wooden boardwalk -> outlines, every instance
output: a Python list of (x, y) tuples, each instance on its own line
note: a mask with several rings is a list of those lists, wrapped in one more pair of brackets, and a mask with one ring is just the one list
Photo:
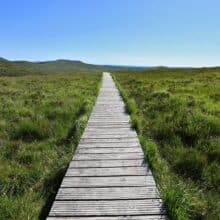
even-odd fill
[(154, 220), (165, 219), (165, 212), (151, 172), (144, 158), (144, 155), (139, 143), (136, 132), (131, 128), (129, 115), (125, 114), (125, 106), (121, 97), (109, 73), (104, 73), (103, 80), (103, 84), (95, 106), (83, 135), (73, 158), (66, 173), (49, 214), (48, 220), (129, 220)]

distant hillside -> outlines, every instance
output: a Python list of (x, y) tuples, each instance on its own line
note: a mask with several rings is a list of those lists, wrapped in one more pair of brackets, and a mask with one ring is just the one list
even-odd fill
[(84, 63), (80, 61), (64, 60), (60, 60), (41, 62), (16, 61), (10, 61), (3, 58), (0, 58), (0, 76), (14, 76), (23, 75), (44, 74), (48, 74), (69, 73), (75, 73), (75, 72), (79, 73), (103, 71), (105, 70), (105, 68), (101, 66)]
[(185, 69), (186, 72), (195, 71), (193, 70), (205, 71), (209, 70), (210, 71), (220, 71), (220, 67), (200, 68), (194, 68), (190, 67), (188, 68), (174, 67), (176, 68), (170, 67), (156, 66), (152, 67), (142, 66), (132, 66), (110, 65), (98, 65), (88, 64), (81, 61), (67, 60), (62, 59), (58, 60), (50, 61), (39, 62), (19, 61), (10, 61), (6, 59), (0, 57), (0, 76), (17, 76), (24, 75), (47, 74), (53, 74), (84, 73), (88, 73), (108, 71), (112, 72), (125, 71), (132, 71), (139, 72), (144, 70), (155, 71), (159, 70), (165, 72), (169, 71), (170, 69), (174, 69), (178, 70)]

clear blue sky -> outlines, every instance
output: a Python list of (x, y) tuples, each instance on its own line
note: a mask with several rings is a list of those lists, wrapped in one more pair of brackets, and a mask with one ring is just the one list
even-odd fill
[(102, 64), (149, 65), (194, 66), (220, 65), (220, 0), (0, 0), (0, 56), (10, 59), (43, 60), (49, 60), (61, 58), (82, 60), (86, 62)]

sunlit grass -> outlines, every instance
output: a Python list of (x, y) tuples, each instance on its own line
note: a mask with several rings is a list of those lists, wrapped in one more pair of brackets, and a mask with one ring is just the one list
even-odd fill
[(0, 219), (14, 219), (18, 220), (29, 219), (44, 219), (49, 209), (66, 168), (73, 154), (78, 141), (86, 123), (97, 95), (101, 74), (73, 74), (71, 75), (26, 76), (22, 77), (0, 77), (0, 173)]
[(119, 84), (120, 89), (127, 103), (128, 109), (132, 116), (132, 122), (137, 129), (145, 152), (149, 162), (152, 167), (155, 176), (163, 198), (167, 207), (168, 212), (170, 219), (216, 219), (220, 218), (220, 174), (219, 176), (220, 165), (220, 74), (219, 70), (211, 69), (178, 70), (166, 69), (131, 72), (123, 72), (114, 74), (116, 80)]

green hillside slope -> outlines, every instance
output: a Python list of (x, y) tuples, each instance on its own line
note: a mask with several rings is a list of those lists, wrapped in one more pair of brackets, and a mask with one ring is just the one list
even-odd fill
[(76, 72), (80, 73), (103, 71), (104, 69), (103, 67), (95, 65), (84, 63), (80, 61), (64, 60), (59, 60), (43, 62), (39, 62), (17, 61), (10, 61), (3, 58), (0, 58), (0, 76), (12, 76), (40, 74), (50, 74), (67, 73), (71, 73)]

